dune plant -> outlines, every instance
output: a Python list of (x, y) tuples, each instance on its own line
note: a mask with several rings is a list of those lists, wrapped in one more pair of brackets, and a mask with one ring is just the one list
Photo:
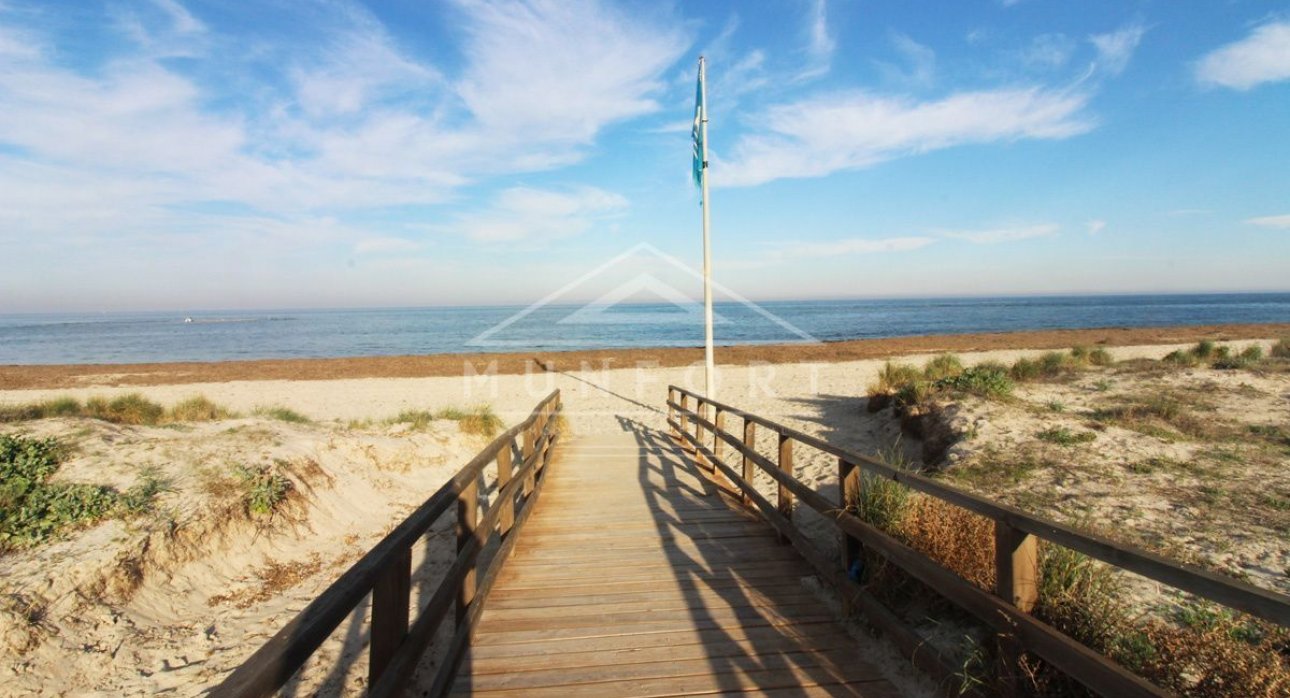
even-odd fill
[(289, 423), (300, 424), (307, 424), (313, 422), (310, 418), (296, 411), (286, 407), (280, 406), (262, 406), (256, 408), (253, 412), (254, 415)]
[(84, 416), (120, 424), (135, 425), (155, 425), (161, 422), (166, 412), (163, 406), (138, 393), (131, 393), (113, 398), (93, 397), (85, 402)]
[(291, 481), (275, 467), (261, 464), (252, 466), (238, 465), (232, 471), (242, 490), (242, 502), (246, 512), (252, 515), (272, 515), (287, 498), (293, 488)]
[(923, 378), (933, 382), (957, 376), (964, 371), (964, 367), (958, 355), (948, 353), (939, 355), (928, 361), (923, 370)]
[(0, 435), (0, 550), (9, 550), (36, 545), (75, 527), (86, 525), (110, 515), (117, 504), (117, 493), (109, 487), (77, 483), (51, 482), (50, 478), (60, 467), (64, 451), (60, 443), (53, 439), (38, 439), (24, 436)]
[(182, 401), (171, 407), (167, 414), (169, 421), (183, 422), (213, 421), (230, 418), (234, 415), (228, 410), (214, 403), (204, 396), (198, 395)]

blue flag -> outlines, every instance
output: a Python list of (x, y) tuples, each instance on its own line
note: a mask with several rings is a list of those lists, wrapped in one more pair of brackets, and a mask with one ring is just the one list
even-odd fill
[(695, 185), (701, 187), (702, 177), (702, 171), (704, 166), (703, 157), (703, 136), (702, 121), (706, 119), (704, 100), (703, 82), (704, 74), (702, 63), (700, 63), (699, 75), (696, 85), (695, 112), (692, 130), (693, 151), (692, 172)]

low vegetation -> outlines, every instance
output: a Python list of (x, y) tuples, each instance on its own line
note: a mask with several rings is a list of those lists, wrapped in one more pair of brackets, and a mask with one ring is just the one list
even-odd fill
[[(1208, 605), (1195, 606), (1199, 610), (1168, 621), (1132, 612), (1122, 581), (1106, 566), (1082, 554), (1056, 545), (1040, 544), (1040, 589), (1034, 616), (1163, 687), (1182, 695), (1203, 698), (1234, 695), (1275, 696), (1290, 691), (1290, 630), (1247, 616)], [(994, 526), (990, 520), (936, 498), (914, 492), (890, 480), (867, 475), (847, 510), (908, 546), (930, 557), (980, 588), (992, 591), (995, 583)], [(928, 602), (941, 603), (928, 588), (871, 553), (865, 560), (863, 580), (874, 594), (893, 606), (924, 608)], [(1025, 655), (1022, 676), (1028, 694), (1048, 696), (1087, 696), (1087, 690), (1036, 656)], [(965, 664), (964, 684), (991, 687), (998, 678), (991, 674), (992, 663), (972, 656)], [(906, 467), (897, 457), (895, 466)]]
[(268, 516), (274, 514), (287, 499), (293, 488), (292, 481), (283, 474), (281, 462), (270, 465), (263, 464), (252, 466), (238, 465), (233, 468), (234, 476), (240, 486), (242, 503), (246, 513), (250, 515)]
[(153, 472), (145, 472), (138, 483), (123, 493), (102, 485), (56, 481), (51, 479), (58, 470), (66, 453), (64, 447), (56, 439), (40, 439), (23, 436), (0, 435), (0, 552), (34, 546), (67, 532), (113, 516), (128, 517), (151, 512), (156, 496), (167, 488), (167, 483)]
[(253, 414), (257, 416), (293, 424), (307, 424), (313, 422), (310, 418), (296, 411), (286, 407), (280, 406), (261, 406), (253, 409)]
[(494, 436), (502, 430), (504, 423), (488, 405), (480, 405), (468, 410), (456, 408), (445, 408), (437, 411), (421, 410), (408, 410), (387, 421), (392, 424), (407, 424), (409, 428), (419, 430), (427, 428), (436, 420), (456, 421), (463, 432), (488, 437)]
[(75, 417), (96, 419), (118, 424), (150, 426), (181, 422), (213, 421), (233, 417), (234, 413), (214, 403), (202, 396), (196, 396), (183, 401), (168, 409), (136, 392), (112, 398), (92, 397), (83, 402), (71, 397), (61, 397), (41, 402), (10, 406), (0, 406), (0, 422), (17, 422), (58, 417)]
[[(1290, 533), (1290, 496), (1279, 473), (1290, 453), (1290, 431), (1272, 415), (1233, 413), (1244, 400), (1263, 400), (1281, 389), (1265, 382), (1290, 371), (1290, 338), (1268, 349), (1203, 342), (1158, 361), (1139, 359), (1116, 363), (1106, 350), (1080, 348), (1019, 359), (1011, 365), (985, 364), (969, 367), (952, 354), (933, 358), (923, 368), (888, 362), (869, 391), (871, 407), (893, 406), (904, 427), (911, 414), (962, 414), (965, 425), (984, 415), (1013, 415), (1027, 430), (995, 432), (940, 476), (1013, 505), (1079, 524), (1081, 512), (1114, 512), (1135, 522), (1126, 539), (1191, 563), (1248, 578), (1231, 560), (1258, 560), (1261, 536)], [(1160, 686), (1181, 696), (1290, 695), (1290, 630), (1197, 600), (1183, 603), (1129, 584), (1127, 575), (1074, 551), (1040, 542), (1041, 586), (1035, 616)], [(994, 526), (989, 520), (886, 479), (866, 477), (850, 511), (986, 591), (994, 586)], [(967, 636), (989, 637), (989, 629), (959, 615), (925, 586), (870, 553), (858, 570), (871, 591), (894, 609), (920, 617), (957, 618)], [(1085, 689), (1037, 657), (1026, 655), (1023, 676), (1027, 695), (1089, 696)], [(997, 663), (987, 642), (959, 648), (964, 683), (993, 692)], [(1138, 503), (1144, 492), (1192, 512), (1185, 527), (1190, 543), (1179, 543), (1173, 519), (1156, 519), (1152, 505)], [(1111, 426), (1155, 437), (1131, 442), (1136, 450), (1079, 448), (1098, 441)], [(1054, 482), (1067, 494), (1087, 487), (1099, 504), (1054, 499)], [(1253, 544), (1220, 540), (1234, 525), (1249, 534)], [(1109, 483), (1136, 483), (1123, 495), (1104, 495)], [(1251, 378), (1220, 376), (1217, 371), (1249, 371)], [(1049, 383), (1022, 392), (1017, 385)], [(1106, 443), (1119, 445), (1126, 437), (1120, 433)], [(992, 405), (963, 400), (979, 396)], [(886, 454), (899, 468), (910, 465)]]

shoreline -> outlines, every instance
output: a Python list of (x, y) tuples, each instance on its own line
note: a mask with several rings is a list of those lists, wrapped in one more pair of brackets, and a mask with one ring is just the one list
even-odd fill
[[(704, 361), (702, 347), (641, 348), (288, 359), (122, 364), (48, 364), (0, 366), (0, 390), (143, 386), (240, 381), (442, 377), (474, 374), (515, 375), (532, 371), (532, 360), (538, 358), (561, 369), (687, 366)], [(909, 354), (985, 351), (1002, 349), (1023, 350), (1068, 349), (1078, 345), (1107, 347), (1189, 343), (1207, 339), (1220, 341), (1290, 337), (1290, 323), (1233, 324), (1038, 330), (860, 339), (814, 344), (729, 345), (716, 347), (718, 365), (822, 363), (878, 359)]]

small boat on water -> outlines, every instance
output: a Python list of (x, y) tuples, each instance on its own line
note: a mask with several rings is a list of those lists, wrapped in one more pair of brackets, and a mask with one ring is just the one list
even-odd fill
[(192, 324), (193, 322), (193, 318), (191, 317), (185, 317), (184, 319), (184, 323), (187, 324)]

